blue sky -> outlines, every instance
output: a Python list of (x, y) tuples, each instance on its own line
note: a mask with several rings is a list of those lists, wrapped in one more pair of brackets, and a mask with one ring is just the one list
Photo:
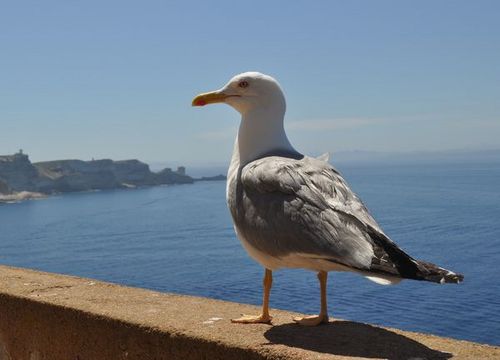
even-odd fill
[(228, 161), (239, 118), (235, 111), (223, 105), (195, 109), (190, 106), (191, 98), (200, 92), (221, 87), (233, 74), (254, 69), (275, 76), (285, 89), (288, 103), (286, 126), (291, 140), (299, 150), (309, 153), (361, 150), (394, 152), (500, 148), (500, 1), (190, 1), (65, 1), (4, 1), (0, 14), (0, 154), (11, 153), (22, 147), (35, 161), (62, 158), (137, 158), (148, 161), (179, 161), (187, 164), (222, 163)]

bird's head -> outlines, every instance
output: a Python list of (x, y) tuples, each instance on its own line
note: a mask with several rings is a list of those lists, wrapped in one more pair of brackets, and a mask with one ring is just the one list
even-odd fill
[(286, 105), (284, 95), (279, 84), (273, 77), (257, 72), (247, 72), (234, 76), (225, 86), (218, 90), (201, 94), (195, 97), (192, 102), (192, 106), (202, 106), (215, 103), (225, 103), (231, 106), (243, 115), (255, 109), (260, 109), (271, 108), (284, 112)]

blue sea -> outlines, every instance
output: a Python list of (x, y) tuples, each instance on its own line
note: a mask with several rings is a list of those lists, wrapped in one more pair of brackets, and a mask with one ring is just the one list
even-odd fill
[[(260, 305), (263, 269), (248, 257), (235, 236), (225, 201), (225, 182), (200, 182), (192, 185), (186, 185), (68, 194), (42, 200), (0, 205), (0, 263), (92, 278), (161, 291), (189, 294)], [(352, 273), (332, 273), (329, 278), (329, 311), (335, 317), (491, 344), (500, 345), (500, 163), (469, 163), (468, 164), (346, 165), (338, 167), (384, 229), (400, 246), (414, 256), (465, 274), (465, 282), (459, 285), (441, 285), (406, 280), (395, 286), (380, 286)], [(283, 270), (275, 273), (270, 306), (305, 313), (317, 313), (319, 306), (319, 291), (315, 274), (302, 270)]]

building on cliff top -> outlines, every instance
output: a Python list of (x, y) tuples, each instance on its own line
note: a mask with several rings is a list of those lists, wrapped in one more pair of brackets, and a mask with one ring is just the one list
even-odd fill
[(20, 149), (19, 152), (12, 155), (0, 155), (0, 162), (10, 162), (22, 160), (28, 160), (29, 158), (27, 154), (24, 154), (22, 149)]

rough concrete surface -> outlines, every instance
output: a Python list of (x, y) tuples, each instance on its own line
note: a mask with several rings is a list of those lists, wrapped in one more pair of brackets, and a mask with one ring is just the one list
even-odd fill
[(228, 320), (243, 313), (254, 314), (260, 310), (253, 306), (202, 298), (162, 293), (101, 282), (94, 280), (9, 267), (0, 266), (0, 360), (50, 360), (163, 359), (351, 359), (355, 358), (410, 359), (500, 359), (500, 348), (463, 341), (333, 319), (329, 324), (311, 328), (300, 327), (291, 321), (293, 313), (273, 309), (273, 325), (249, 325), (233, 324)]

